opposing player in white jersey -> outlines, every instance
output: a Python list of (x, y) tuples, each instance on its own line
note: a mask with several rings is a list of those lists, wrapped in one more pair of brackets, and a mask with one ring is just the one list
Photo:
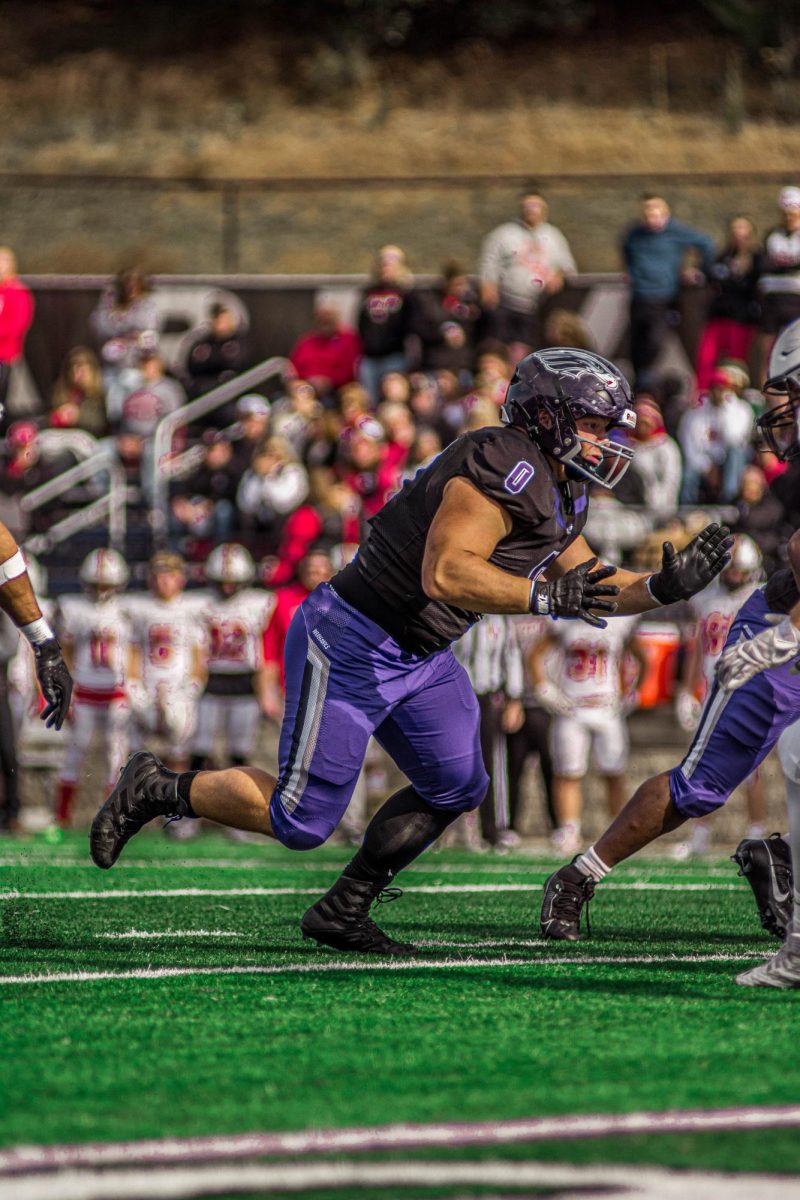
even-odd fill
[[(713, 685), (715, 670), (737, 612), (763, 580), (763, 565), (761, 552), (752, 538), (741, 534), (736, 537), (730, 563), (708, 587), (689, 601), (696, 625), (695, 639), (684, 666), (683, 676), (684, 682), (676, 698), (676, 713), (680, 726), (692, 734), (698, 725), (703, 704)], [(763, 838), (765, 832), (766, 800), (761, 772), (758, 767), (744, 783), (748, 820), (745, 838)], [(713, 815), (693, 821), (689, 840), (676, 844), (675, 855), (680, 858), (705, 854), (709, 848)]]
[(626, 715), (638, 678), (627, 682), (623, 673), (626, 656), (630, 653), (639, 664), (639, 674), (644, 660), (632, 641), (636, 618), (619, 616), (602, 629), (575, 622), (556, 622), (533, 652), (530, 666), (539, 703), (553, 715), (550, 735), (554, 774), (553, 789), (557, 825), (551, 841), (560, 852), (574, 853), (581, 845), (582, 781), (588, 769), (591, 752), (594, 768), (604, 781), (609, 814), (614, 817), (624, 803), (629, 749)]
[(161, 552), (154, 555), (149, 564), (149, 594), (130, 604), (131, 640), (129, 653), (127, 691), (133, 716), (134, 738), (140, 746), (146, 733), (161, 735), (167, 743), (163, 759), (172, 770), (185, 770), (188, 765), (191, 740), (197, 726), (198, 703), (205, 676), (205, 639), (202, 622), (198, 620), (198, 602), (185, 594), (186, 575), (185, 562), (179, 554)]
[(232, 766), (246, 766), (251, 758), (262, 710), (261, 697), (265, 685), (263, 635), (274, 605), (274, 596), (262, 589), (250, 587), (255, 575), (253, 560), (244, 546), (233, 543), (216, 546), (207, 559), (205, 573), (214, 590), (199, 612), (207, 641), (207, 681), (199, 703), (198, 722), (192, 745), (191, 770), (204, 769), (212, 757), (218, 737), (223, 737)]
[(125, 686), (128, 649), (131, 631), (129, 618), (120, 594), (128, 583), (129, 571), (124, 558), (114, 549), (98, 549), (90, 553), (81, 565), (79, 577), (85, 591), (84, 596), (64, 596), (59, 600), (56, 619), (66, 658), (75, 680), (67, 749), (57, 785), (55, 815), (58, 825), (68, 825), (82, 768), (95, 734), (101, 734), (105, 754), (107, 787), (112, 789), (129, 750), (130, 712)]

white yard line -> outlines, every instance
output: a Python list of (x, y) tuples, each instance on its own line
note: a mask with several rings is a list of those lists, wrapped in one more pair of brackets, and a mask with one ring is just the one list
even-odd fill
[(135, 930), (95, 933), (95, 938), (122, 940), (135, 939), (168, 939), (201, 938), (244, 938), (249, 936), (242, 932), (223, 930), (211, 930), (199, 929), (197, 930)]
[(0, 976), (0, 986), (109, 981), (140, 980), (156, 981), (171, 978), (207, 976), (274, 976), (300, 974), (321, 974), (335, 972), (388, 972), (488, 968), (522, 968), (548, 966), (569, 967), (583, 967), (593, 965), (632, 965), (687, 964), (711, 962), (745, 962), (767, 958), (769, 953), (721, 953), (687, 955), (588, 955), (582, 957), (571, 955), (518, 959), (508, 957), (486, 958), (441, 959), (341, 960), (297, 963), (281, 965), (177, 966), (147, 967), (116, 971), (64, 971)]
[(112, 1170), (98, 1174), (86, 1169), (8, 1180), (4, 1188), (4, 1200), (142, 1200), (172, 1200), (233, 1192), (251, 1195), (278, 1192), (328, 1191), (339, 1196), (355, 1196), (359, 1188), (385, 1188), (394, 1196), (397, 1188), (466, 1187), (509, 1187), (517, 1195), (519, 1187), (548, 1188), (607, 1195), (611, 1200), (686, 1200), (753, 1200), (757, 1196), (769, 1196), (771, 1200), (797, 1200), (798, 1179), (787, 1176), (738, 1175), (692, 1171), (675, 1171), (649, 1166), (556, 1165), (525, 1161), (453, 1162), (410, 1160), (383, 1163), (351, 1161), (301, 1164), (225, 1164), (164, 1168)]
[[(177, 897), (272, 896), (319, 895), (320, 887), (270, 887), (252, 886), (235, 888), (204, 888), (200, 887), (141, 889), (118, 888), (114, 889), (93, 889), (58, 891), (22, 891), (15, 889), (0, 890), (0, 901), (41, 899), (84, 900)], [(543, 882), (521, 884), (505, 883), (492, 884), (484, 883), (427, 885), (408, 885), (402, 890), (409, 894), (449, 894), (537, 892), (542, 890)], [(749, 890), (737, 883), (683, 883), (639, 881), (626, 883), (603, 881), (602, 890), (699, 892), (716, 891), (739, 892), (743, 895), (749, 895)]]
[(0, 1151), (0, 1174), (7, 1176), (20, 1171), (86, 1166), (101, 1168), (116, 1165), (163, 1165), (216, 1160), (253, 1159), (258, 1157), (387, 1151), (439, 1147), (455, 1147), (580, 1140), (625, 1135), (733, 1132), (800, 1127), (800, 1104), (775, 1106), (754, 1105), (701, 1109), (644, 1110), (619, 1113), (571, 1113), (493, 1121), (451, 1122), (410, 1122), (368, 1126), (351, 1126), (283, 1132), (251, 1132), (239, 1134), (181, 1137), (54, 1145), (28, 1145)]

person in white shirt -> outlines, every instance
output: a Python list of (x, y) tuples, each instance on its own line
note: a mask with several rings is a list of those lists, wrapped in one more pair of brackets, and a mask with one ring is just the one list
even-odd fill
[(167, 742), (164, 760), (174, 770), (185, 770), (188, 765), (190, 741), (197, 724), (197, 706), (205, 675), (205, 639), (202, 625), (198, 620), (198, 600), (185, 594), (186, 568), (180, 554), (159, 551), (150, 561), (150, 593), (129, 604), (131, 627), (127, 690), (134, 719), (135, 741), (141, 746), (145, 732), (161, 734)]
[(56, 625), (67, 662), (75, 681), (66, 752), (58, 781), (55, 805), (55, 818), (58, 825), (69, 826), (81, 771), (96, 733), (102, 736), (105, 757), (107, 789), (112, 789), (129, 751), (130, 712), (125, 685), (127, 655), (131, 632), (129, 617), (120, 594), (128, 583), (129, 573), (125, 559), (114, 549), (98, 549), (90, 553), (81, 565), (79, 577), (86, 593), (82, 596), (62, 596), (57, 605)]
[[(623, 616), (612, 618), (604, 629), (577, 622), (555, 621), (547, 635), (538, 643), (531, 657), (531, 673), (540, 705), (552, 714), (551, 743), (554, 771), (554, 803), (557, 825), (552, 837), (553, 847), (566, 854), (577, 852), (581, 845), (582, 783), (589, 766), (590, 750), (596, 772), (603, 777), (609, 815), (613, 817), (624, 806), (629, 748), (626, 715), (635, 704), (636, 688), (645, 662), (633, 639), (636, 618)], [(629, 654), (638, 666), (635, 678), (627, 678)]]
[(489, 233), (483, 243), (479, 268), (481, 300), (490, 324), (491, 334), (508, 347), (512, 360), (516, 362), (541, 344), (538, 312), (543, 300), (563, 290), (565, 278), (577, 272), (576, 264), (566, 238), (560, 230), (547, 221), (548, 205), (535, 188), (528, 188), (520, 196), (520, 218), (502, 224)]
[(701, 397), (698, 406), (688, 410), (681, 419), (678, 431), (678, 438), (684, 457), (684, 470), (680, 498), (681, 504), (696, 504), (701, 498), (701, 487), (709, 494), (704, 498), (731, 504), (737, 497), (743, 471), (748, 459), (754, 424), (753, 412), (749, 404), (735, 393), (725, 370), (718, 370), (712, 377), (710, 391)]
[(245, 547), (235, 543), (226, 543), (212, 550), (206, 563), (205, 574), (214, 589), (197, 613), (207, 640), (207, 679), (199, 704), (197, 727), (192, 740), (190, 770), (202, 770), (213, 756), (217, 737), (223, 737), (231, 764), (235, 766), (248, 765), (252, 755), (259, 722), (266, 707), (263, 637), (274, 605), (274, 594), (250, 586), (256, 574), (253, 560)]

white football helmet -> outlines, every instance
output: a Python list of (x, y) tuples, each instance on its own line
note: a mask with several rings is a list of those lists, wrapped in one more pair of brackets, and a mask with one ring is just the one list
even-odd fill
[(129, 570), (126, 562), (120, 553), (113, 549), (95, 549), (86, 557), (80, 567), (79, 576), (81, 583), (88, 587), (104, 591), (116, 591), (125, 588), (129, 578)]
[(255, 578), (255, 567), (252, 557), (245, 547), (237, 543), (225, 543), (214, 548), (208, 557), (205, 567), (206, 578), (211, 582), (244, 585), (249, 583)]
[(759, 547), (751, 537), (745, 534), (738, 534), (735, 539), (730, 561), (721, 574), (721, 582), (733, 592), (748, 583), (755, 583), (763, 578), (763, 558)]
[(768, 378), (763, 391), (769, 407), (756, 423), (769, 448), (782, 462), (800, 456), (800, 318), (786, 327), (777, 338), (771, 351), (768, 368)]

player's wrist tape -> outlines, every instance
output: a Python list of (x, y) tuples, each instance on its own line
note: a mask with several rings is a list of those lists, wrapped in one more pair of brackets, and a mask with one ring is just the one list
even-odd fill
[(545, 616), (551, 614), (551, 598), (549, 585), (544, 582), (532, 581), (529, 596), (529, 609), (533, 614)]
[(0, 587), (8, 583), (26, 573), (27, 567), (21, 551), (18, 548), (14, 554), (2, 562), (0, 562)]
[[(653, 581), (657, 579), (657, 575), (654, 574), (649, 576), (645, 580), (645, 586), (647, 591), (650, 596), (658, 605), (662, 606), (667, 602), (657, 595), (653, 587)], [(656, 582), (656, 588), (658, 585)]]
[(43, 616), (33, 621), (20, 627), (20, 631), (34, 647), (50, 640), (55, 640), (55, 635), (51, 627), (48, 622)]

